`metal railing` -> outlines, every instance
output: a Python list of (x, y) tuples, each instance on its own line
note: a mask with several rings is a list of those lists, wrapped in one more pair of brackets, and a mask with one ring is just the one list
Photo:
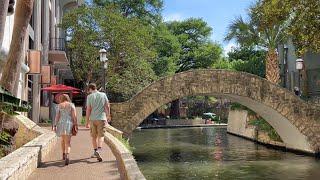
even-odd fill
[(66, 51), (66, 42), (65, 38), (51, 38), (50, 41), (50, 50), (62, 51)]

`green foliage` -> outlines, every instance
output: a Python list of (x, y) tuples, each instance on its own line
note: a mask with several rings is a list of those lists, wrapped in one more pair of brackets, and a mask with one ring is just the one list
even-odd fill
[(240, 47), (236, 48), (234, 48), (227, 54), (230, 61), (238, 60), (249, 61), (251, 58), (256, 57), (263, 59), (265, 58), (267, 52), (264, 50), (256, 50), (252, 48)]
[(230, 107), (232, 111), (233, 110), (249, 110), (247, 107), (242, 105), (243, 104), (236, 103), (232, 103)]
[(260, 50), (255, 50), (244, 48), (237, 48), (228, 53), (228, 57), (227, 59), (223, 59), (223, 58), (217, 61), (213, 66), (214, 69), (226, 69), (240, 71), (249, 73), (257, 75), (264, 78), (265, 76), (265, 65), (266, 51)]
[(270, 138), (271, 139), (275, 141), (283, 142), (282, 141), (280, 137), (276, 131), (274, 129), (267, 121), (262, 118), (258, 118), (258, 119), (251, 120), (249, 124), (255, 126), (260, 130), (266, 132)]
[(192, 18), (182, 22), (178, 22), (162, 23), (158, 21), (163, 4), (162, 0), (143, 0), (139, 1), (117, 0), (95, 0), (92, 5), (85, 5), (72, 10), (65, 14), (61, 26), (66, 32), (68, 41), (68, 51), (72, 56), (71, 66), (76, 80), (84, 86), (91, 82), (95, 82), (102, 86), (103, 79), (102, 72), (102, 65), (99, 61), (99, 49), (104, 48), (108, 50), (108, 57), (107, 86), (110, 99), (114, 102), (126, 101), (143, 88), (159, 77), (171, 75), (175, 73), (197, 68), (211, 68), (214, 63), (221, 57), (222, 51), (221, 46), (210, 41), (210, 36), (212, 32), (212, 28), (208, 26), (206, 22), (201, 19), (196, 19)]
[(94, 3), (99, 6), (108, 6), (112, 5), (113, 6), (117, 6), (120, 13), (124, 16), (129, 18), (132, 17), (138, 18), (144, 20), (144, 22), (153, 23), (157, 23), (161, 21), (161, 13), (163, 6), (163, 0), (134, 0), (136, 1), (128, 0), (93, 0)]
[(253, 10), (259, 15), (255, 17), (262, 22), (263, 27), (272, 25), (278, 22), (286, 22), (286, 28), (281, 30), (287, 33), (292, 38), (296, 48), (297, 55), (301, 56), (303, 54), (308, 51), (316, 52), (320, 52), (320, 35), (319, 31), (320, 27), (320, 16), (319, 18), (320, 10), (320, 0), (260, 0), (257, 7)]
[(212, 67), (215, 69), (223, 69), (234, 70), (233, 63), (228, 60), (229, 59), (222, 58), (220, 59), (216, 62), (214, 63)]
[(10, 134), (4, 131), (3, 130), (0, 134), (0, 144), (3, 145), (9, 145), (10, 144), (10, 140), (12, 137)]
[(248, 15), (249, 17), (248, 21), (243, 20), (241, 16), (232, 21), (228, 28), (228, 32), (225, 38), (226, 41), (235, 40), (241, 47), (245, 47), (249, 48), (256, 47), (262, 48), (273, 49), (277, 48), (277, 45), (285, 42), (288, 37), (284, 30), (288, 27), (287, 16), (282, 14), (277, 11), (277, 16), (270, 16), (268, 9), (269, 10), (276, 10), (279, 5), (273, 3), (269, 3), (267, 8), (264, 7), (265, 0), (260, 0), (250, 7)]
[(157, 76), (162, 77), (162, 76), (166, 76), (174, 74), (177, 70), (178, 69), (177, 64), (178, 60), (179, 61), (181, 50), (182, 52), (181, 45), (178, 40), (178, 38), (171, 33), (166, 26), (166, 25), (161, 23), (155, 28), (154, 29), (154, 40), (155, 38), (154, 46), (157, 52), (157, 57), (155, 61), (153, 63), (153, 69)]
[(212, 32), (212, 28), (204, 21), (201, 19), (191, 18), (181, 22), (175, 21), (167, 23), (169, 30), (177, 37), (182, 49), (178, 63), (177, 62), (178, 70), (175, 72), (181, 72), (186, 71), (191, 69), (204, 68), (211, 68), (214, 63), (219, 60), (222, 54), (222, 48), (216, 43), (210, 42), (210, 36)]
[[(289, 34), (293, 37), (293, 41), (297, 49), (297, 54), (300, 55), (308, 51), (316, 52), (320, 52), (320, 35), (319, 31), (320, 27), (320, 16), (319, 18), (320, 10), (320, 0), (306, 0), (292, 1), (286, 0), (291, 13), (290, 15), (293, 15), (292, 21), (288, 30)], [(283, 7), (279, 10), (283, 11)]]
[(259, 33), (256, 27), (252, 21), (247, 22), (240, 16), (239, 16), (232, 21), (228, 27), (228, 32), (225, 38), (225, 41), (229, 41), (234, 40), (242, 47), (247, 47), (252, 48), (250, 47), (254, 46), (259, 43), (260, 40)]
[(86, 120), (85, 117), (82, 117), (80, 123), (81, 125), (85, 125), (86, 124)]
[(189, 118), (196, 117), (202, 117), (203, 115), (203, 113), (213, 112), (215, 110), (214, 105), (217, 101), (214, 97), (204, 96), (192, 96), (185, 98), (183, 101), (186, 105), (188, 108), (187, 115)]
[(231, 106), (231, 110), (243, 110), (248, 111), (248, 115), (253, 116), (251, 117), (256, 117), (256, 119), (251, 119), (249, 123), (249, 125), (255, 126), (259, 131), (263, 131), (267, 133), (270, 138), (271, 139), (277, 141), (282, 142), (281, 138), (280, 137), (273, 127), (265, 120), (259, 116), (253, 111), (247, 107), (241, 104), (237, 103), (232, 103)]
[(0, 134), (0, 158), (3, 157), (9, 153), (12, 149), (11, 149), (12, 147), (10, 146), (12, 146), (11, 142), (13, 137), (8, 133), (4, 131), (1, 131)]
[(152, 69), (151, 63), (156, 59), (156, 52), (152, 45), (154, 41), (152, 35), (152, 30), (150, 26), (146, 26), (138, 18), (126, 18), (113, 7), (109, 6), (104, 7), (96, 6), (91, 7), (83, 6), (71, 11), (64, 16), (62, 26), (67, 32), (67, 36), (70, 40), (68, 47), (73, 55), (72, 68), (76, 79), (86, 84), (93, 81), (101, 85), (102, 80), (101, 71), (102, 65), (99, 61), (99, 50), (101, 47), (108, 49), (108, 68), (107, 77), (108, 83), (107, 85), (110, 98), (114, 102), (124, 101), (127, 100), (151, 82), (157, 78)]
[(263, 50), (255, 50), (244, 48), (238, 48), (228, 53), (229, 59), (229, 60), (234, 63), (232, 65), (234, 70), (239, 71), (245, 72), (257, 75), (264, 78), (265, 76), (265, 61), (267, 52)]
[(243, 110), (248, 111), (248, 114), (251, 115), (256, 115), (256, 113), (249, 108), (239, 103), (232, 103), (230, 107), (231, 110)]
[(129, 140), (130, 139), (120, 138), (118, 136), (117, 140), (118, 139), (131, 153), (136, 149), (130, 145)]

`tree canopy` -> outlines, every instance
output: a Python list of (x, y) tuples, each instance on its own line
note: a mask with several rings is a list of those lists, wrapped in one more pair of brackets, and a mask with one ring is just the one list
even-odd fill
[(172, 34), (176, 36), (181, 45), (181, 49), (182, 49), (178, 63), (178, 68), (176, 72), (180, 72), (185, 71), (190, 69), (203, 68), (211, 68), (215, 61), (216, 61), (221, 57), (222, 53), (222, 49), (219, 44), (211, 42), (210, 37), (212, 33), (212, 29), (206, 22), (201, 19), (192, 18), (179, 22), (180, 21), (175, 21), (167, 23), (167, 25)]
[(308, 51), (315, 52), (320, 52), (320, 31), (319, 33), (320, 25), (320, 1), (318, 0), (259, 0), (256, 7), (252, 8), (253, 16), (256, 20), (259, 20), (261, 28), (270, 27), (275, 24), (284, 24), (280, 31), (282, 32), (292, 39), (295, 46), (297, 55), (300, 56)]
[(75, 76), (78, 81), (92, 82), (93, 81), (101, 84), (103, 76), (101, 73), (102, 65), (99, 61), (99, 49), (104, 48), (108, 50), (109, 65), (107, 75), (108, 84), (107, 85), (111, 99), (114, 101), (122, 101), (126, 100), (139, 91), (155, 79), (155, 75), (150, 64), (156, 58), (156, 52), (152, 46), (153, 40), (149, 27), (142, 24), (139, 19), (135, 18), (128, 19), (112, 8), (114, 7), (89, 7), (83, 6), (66, 14), (63, 20), (62, 27), (67, 31), (67, 35), (69, 40), (68, 47), (72, 53), (72, 69)]
[(216, 61), (221, 58), (222, 53), (222, 49), (219, 44), (211, 42), (210, 37), (212, 30), (204, 20), (192, 18), (181, 22), (174, 22), (164, 23), (153, 18), (160, 14), (162, 6), (162, 1), (158, 0), (143, 0), (127, 4), (125, 0), (97, 0), (92, 4), (87, 4), (71, 11), (65, 14), (61, 26), (66, 32), (68, 41), (68, 49), (72, 56), (71, 65), (75, 78), (85, 86), (90, 82), (95, 82), (100, 85), (102, 85), (103, 76), (102, 71), (102, 65), (99, 61), (99, 48), (106, 48), (108, 52), (109, 65), (107, 73), (107, 86), (109, 95), (112, 101), (116, 102), (128, 100), (135, 94), (153, 81), (160, 77), (165, 76), (195, 68), (211, 68)]
[(126, 17), (133, 17), (142, 19), (150, 23), (157, 23), (161, 21), (161, 13), (163, 6), (163, 0), (93, 0), (93, 4), (94, 3), (99, 6), (110, 6), (110, 5), (118, 7), (117, 9), (121, 12), (120, 13)]

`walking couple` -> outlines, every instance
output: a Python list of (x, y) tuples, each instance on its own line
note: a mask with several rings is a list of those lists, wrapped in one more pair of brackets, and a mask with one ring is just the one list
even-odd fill
[[(95, 84), (90, 84), (88, 87), (89, 94), (87, 98), (86, 121), (86, 128), (90, 128), (90, 131), (92, 139), (93, 153), (92, 158), (97, 158), (100, 163), (102, 159), (100, 154), (102, 149), (102, 145), (104, 138), (105, 127), (111, 119), (110, 116), (110, 107), (108, 99), (105, 93), (99, 92)], [(59, 102), (54, 129), (59, 137), (61, 137), (61, 144), (63, 155), (63, 160), (65, 160), (65, 165), (69, 165), (69, 155), (71, 147), (71, 137), (76, 134), (75, 132), (77, 129), (77, 117), (75, 107), (72, 103), (68, 95), (64, 94), (59, 96)]]

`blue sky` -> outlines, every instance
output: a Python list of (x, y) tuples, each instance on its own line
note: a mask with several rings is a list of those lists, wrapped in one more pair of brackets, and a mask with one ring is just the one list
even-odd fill
[(164, 6), (163, 15), (165, 20), (183, 20), (191, 17), (202, 18), (213, 28), (213, 33), (211, 39), (220, 43), (224, 47), (225, 51), (229, 51), (232, 46), (234, 46), (234, 42), (224, 42), (223, 39), (227, 32), (227, 28), (231, 21), (236, 17), (240, 15), (246, 17), (246, 9), (256, 0), (164, 0)]

